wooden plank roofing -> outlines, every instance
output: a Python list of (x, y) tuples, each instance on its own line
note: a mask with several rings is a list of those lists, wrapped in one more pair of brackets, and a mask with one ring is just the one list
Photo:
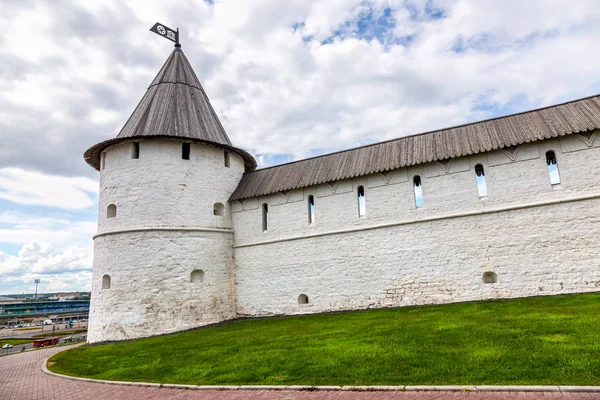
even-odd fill
[(267, 168), (245, 173), (238, 186), (230, 198), (232, 201), (279, 192), (406, 167), (428, 162), (444, 160), (562, 136), (600, 129), (600, 95), (594, 96), (557, 105), (507, 116), (396, 139)]
[(184, 53), (177, 47), (171, 54), (151, 84), (138, 105), (116, 138), (98, 144), (87, 150), (84, 156), (85, 160), (95, 168), (99, 169), (101, 152), (110, 146), (121, 141), (139, 138), (175, 138), (214, 144), (237, 153), (245, 160), (246, 170), (253, 170), (256, 166), (256, 161), (250, 154), (233, 146), (217, 116), (207, 96)]

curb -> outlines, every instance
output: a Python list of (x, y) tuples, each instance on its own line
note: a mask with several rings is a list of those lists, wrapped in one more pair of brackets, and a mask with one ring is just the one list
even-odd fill
[(508, 386), (490, 385), (413, 385), (387, 386), (317, 386), (295, 385), (231, 385), (227, 386), (211, 385), (166, 384), (143, 382), (111, 381), (77, 377), (60, 374), (48, 370), (47, 363), (51, 355), (42, 361), (41, 370), (48, 375), (60, 378), (93, 383), (127, 386), (168, 388), (194, 390), (214, 390), (221, 391), (225, 390), (280, 391), (348, 391), (371, 392), (395, 391), (402, 392), (408, 391), (415, 392), (423, 391), (438, 392), (549, 392), (572, 393), (600, 393), (600, 386), (539, 386), (525, 385), (521, 386), (515, 385)]

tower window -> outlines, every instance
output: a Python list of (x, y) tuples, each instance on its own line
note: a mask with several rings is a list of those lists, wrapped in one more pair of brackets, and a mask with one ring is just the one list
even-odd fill
[(204, 281), (204, 275), (205, 275), (204, 271), (199, 269), (196, 269), (192, 271), (190, 275), (190, 282), (193, 283), (200, 283)]
[(117, 213), (117, 209), (116, 205), (112, 204), (110, 204), (107, 208), (107, 218), (115, 218)]
[(221, 203), (215, 203), (213, 209), (213, 211), (214, 215), (219, 216), (223, 216), (225, 213), (225, 208), (223, 204)]
[(190, 158), (190, 154), (191, 144), (189, 143), (182, 143), (182, 159), (187, 160), (191, 159)]
[(230, 153), (227, 151), (225, 151), (224, 154), (224, 163), (225, 167), (230, 167)]
[(308, 220), (309, 224), (310, 224), (314, 223), (315, 219), (315, 209), (314, 196), (309, 194), (308, 199)]
[(308, 295), (302, 294), (298, 296), (298, 304), (308, 304), (309, 302), (309, 300), (307, 296)]
[(101, 154), (101, 169), (104, 170), (105, 168), (105, 164), (106, 154), (107, 153), (103, 152)]
[(139, 159), (139, 152), (140, 146), (139, 142), (134, 142), (133, 145), (132, 149), (132, 153), (131, 158), (134, 159)]
[(268, 227), (268, 206), (265, 202), (262, 206), (262, 228), (263, 232), (267, 231)]
[(102, 289), (110, 289), (111, 283), (111, 279), (109, 275), (104, 275), (102, 278)]
[(484, 170), (482, 164), (477, 164), (475, 167), (476, 178), (476, 182), (479, 194), (479, 197), (483, 197), (487, 196), (487, 188)]
[(554, 151), (548, 151), (546, 154), (546, 159), (551, 186), (552, 185), (560, 184), (560, 177), (558, 168), (557, 164), (557, 160)]
[(415, 204), (417, 208), (418, 208), (422, 207), (424, 203), (422, 191), (422, 185), (420, 176), (416, 175), (418, 176), (414, 176), (413, 180), (413, 184), (415, 196)]
[(358, 210), (359, 217), (361, 216), (365, 216), (366, 214), (366, 209), (365, 194), (364, 187), (362, 186), (358, 186), (357, 190)]

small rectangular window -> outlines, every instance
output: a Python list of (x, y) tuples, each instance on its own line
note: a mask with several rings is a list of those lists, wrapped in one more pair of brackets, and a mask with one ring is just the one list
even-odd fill
[(190, 158), (190, 154), (191, 144), (189, 143), (183, 143), (182, 146), (182, 159), (187, 160), (191, 159)]
[(366, 214), (366, 208), (364, 186), (359, 186), (357, 190), (358, 199), (358, 203), (359, 217), (367, 215)]
[(106, 154), (104, 151), (101, 155), (101, 169), (104, 170), (105, 168), (105, 162)]
[(308, 220), (309, 224), (310, 224), (314, 223), (315, 219), (315, 209), (314, 196), (312, 195), (311, 194), (308, 198)]
[(488, 196), (485, 174), (483, 166), (481, 164), (477, 164), (475, 167), (476, 177), (476, 182), (480, 198)]
[(266, 232), (268, 229), (268, 206), (265, 202), (262, 206), (262, 228), (263, 232)]
[(546, 159), (550, 181), (551, 185), (556, 185), (560, 184), (560, 176), (558, 168), (557, 161), (554, 151), (548, 151), (546, 154)]
[(132, 152), (132, 159), (139, 159), (139, 148), (140, 150), (139, 142), (135, 142), (133, 143)]
[(227, 151), (225, 151), (224, 154), (224, 163), (225, 167), (230, 167), (230, 153)]
[(415, 202), (416, 208), (420, 208), (424, 205), (424, 201), (422, 191), (422, 185), (420, 176), (416, 176), (413, 178), (413, 182), (415, 197)]

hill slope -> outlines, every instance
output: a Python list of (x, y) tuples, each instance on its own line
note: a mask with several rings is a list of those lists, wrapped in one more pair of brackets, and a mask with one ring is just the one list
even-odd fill
[(56, 363), (49, 369), (59, 373), (100, 379), (191, 384), (218, 384), (397, 385), (430, 384), (446, 385), (519, 384), (542, 385), (600, 385), (600, 293), (378, 310), (344, 313), (241, 321), (223, 326), (196, 330), (172, 335), (119, 343), (76, 348), (56, 355), (49, 361)]

